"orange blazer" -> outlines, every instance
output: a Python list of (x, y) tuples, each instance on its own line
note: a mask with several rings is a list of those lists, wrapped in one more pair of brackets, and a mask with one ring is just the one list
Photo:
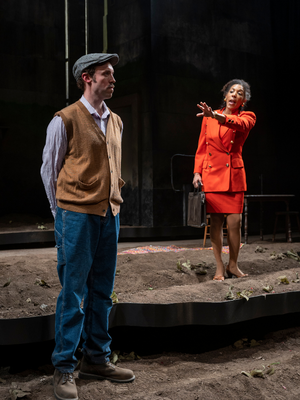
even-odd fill
[[(206, 192), (247, 191), (246, 177), (242, 155), (242, 149), (246, 139), (250, 131), (254, 126), (257, 118), (253, 112), (242, 112), (239, 114), (225, 115), (226, 119), (225, 123), (221, 124), (215, 119), (204, 117), (202, 122), (202, 126), (199, 139), (197, 151), (195, 157), (195, 162), (194, 173), (201, 174), (203, 182), (203, 190)], [(218, 114), (223, 111), (217, 110)]]

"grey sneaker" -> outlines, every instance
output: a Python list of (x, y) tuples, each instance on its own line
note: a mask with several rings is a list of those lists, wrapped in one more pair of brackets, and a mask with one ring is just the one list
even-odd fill
[(78, 400), (78, 396), (77, 391), (75, 380), (72, 373), (62, 373), (55, 369), (54, 376), (53, 375), (54, 394), (57, 400)]
[(115, 365), (109, 362), (101, 364), (89, 364), (84, 357), (81, 361), (80, 367), (79, 378), (84, 379), (94, 379), (101, 380), (105, 379), (109, 380), (113, 382), (124, 383), (132, 382), (135, 378), (133, 371), (115, 366)]

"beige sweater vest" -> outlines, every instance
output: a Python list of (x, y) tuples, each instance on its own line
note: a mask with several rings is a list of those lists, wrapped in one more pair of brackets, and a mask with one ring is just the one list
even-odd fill
[(105, 216), (110, 204), (113, 216), (118, 214), (120, 210), (120, 205), (123, 201), (120, 190), (124, 183), (121, 177), (121, 137), (122, 123), (120, 117), (110, 111), (107, 127), (106, 136), (102, 132), (85, 106), (79, 100), (77, 102), (56, 113), (62, 118), (67, 132), (68, 146), (63, 165), (58, 177), (56, 195), (57, 201), (57, 205), (63, 209), (76, 212)]

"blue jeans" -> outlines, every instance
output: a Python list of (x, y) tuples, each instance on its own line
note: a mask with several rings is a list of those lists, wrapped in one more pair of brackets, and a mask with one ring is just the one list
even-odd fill
[[(58, 262), (57, 269), (62, 288), (57, 300), (55, 327), (55, 347), (52, 357), (53, 366), (63, 373), (73, 372), (77, 364), (75, 353), (82, 333), (83, 339), (83, 353), (89, 362), (96, 364), (103, 363), (109, 360), (111, 338), (108, 332), (109, 316), (112, 305), (111, 295), (113, 290), (117, 256), (117, 246), (119, 231), (119, 215), (113, 216), (109, 207), (105, 217), (68, 211), (62, 209), (58, 207), (55, 222), (55, 234)], [(80, 304), (84, 300), (82, 309)]]

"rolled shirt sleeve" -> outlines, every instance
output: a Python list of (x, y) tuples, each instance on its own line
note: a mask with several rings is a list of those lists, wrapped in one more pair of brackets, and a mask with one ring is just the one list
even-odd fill
[(62, 167), (67, 150), (67, 136), (65, 126), (60, 116), (55, 116), (49, 124), (47, 130), (46, 143), (43, 151), (41, 171), (41, 177), (45, 188), (46, 194), (50, 204), (50, 208), (54, 218), (56, 213), (56, 188), (58, 175)]

